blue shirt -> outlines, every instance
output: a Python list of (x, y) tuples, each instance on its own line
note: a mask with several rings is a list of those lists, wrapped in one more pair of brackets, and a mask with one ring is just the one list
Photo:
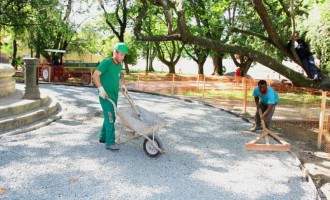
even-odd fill
[(253, 94), (254, 97), (258, 97), (262, 99), (260, 100), (265, 104), (274, 104), (278, 103), (279, 99), (278, 95), (274, 89), (272, 87), (268, 86), (267, 87), (267, 92), (264, 96), (259, 90), (259, 88), (257, 85), (254, 89)]

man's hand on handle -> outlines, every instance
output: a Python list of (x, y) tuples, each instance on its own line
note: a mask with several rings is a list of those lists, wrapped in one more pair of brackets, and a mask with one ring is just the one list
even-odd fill
[(121, 85), (121, 91), (125, 93), (129, 92), (128, 91), (126, 86), (125, 85)]
[(101, 86), (102, 87), (98, 87), (99, 92), (99, 96), (104, 99), (108, 97), (108, 96), (103, 87)]

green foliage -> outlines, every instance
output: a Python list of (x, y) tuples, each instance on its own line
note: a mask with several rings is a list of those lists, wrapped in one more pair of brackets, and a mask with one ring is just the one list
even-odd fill
[(42, 51), (45, 49), (65, 49), (74, 33), (74, 25), (68, 19), (70, 17), (65, 15), (71, 13), (71, 6), (67, 7), (61, 4), (62, 1), (54, 0), (45, 0), (43, 1), (35, 0), (15, 1), (5, 0), (0, 2), (2, 6), (6, 6), (7, 10), (6, 12), (0, 14), (0, 26), (4, 27), (4, 29), (11, 32), (12, 38), (18, 40), (22, 44), (27, 46), (37, 55), (30, 55), (33, 56), (40, 57), (40, 52), (48, 60), (50, 60), (50, 55)]
[(128, 45), (129, 49), (129, 55), (125, 56), (127, 57), (126, 60), (128, 64), (135, 65), (137, 64), (137, 60), (138, 56), (137, 46), (136, 42), (133, 41), (135, 40), (130, 40), (130, 41), (125, 43)]
[[(104, 43), (104, 41), (102, 41), (110, 38), (105, 35), (104, 35), (102, 30), (103, 28), (101, 24), (101, 21), (96, 21), (92, 22), (86, 22), (73, 38), (71, 43), (68, 47), (68, 51), (75, 51), (79, 53), (88, 52), (92, 54), (98, 54), (102, 55), (103, 51), (102, 43)], [(110, 39), (112, 38), (111, 36)]]
[[(241, 46), (246, 46), (256, 50), (264, 53), (280, 61), (284, 59), (283, 53), (281, 52), (270, 43), (267, 41), (254, 36), (253, 34), (258, 34), (264, 37), (268, 37), (268, 34), (265, 28), (264, 22), (260, 20), (259, 16), (254, 9), (250, 1), (239, 1), (237, 10), (236, 19), (232, 26), (241, 30), (247, 31), (250, 33), (243, 33), (234, 31), (230, 37), (230, 43)], [(284, 7), (276, 0), (271, 0), (264, 4), (268, 14), (273, 23), (273, 28), (278, 31), (278, 35), (283, 41), (287, 41), (290, 35), (291, 25), (290, 16), (287, 16), (286, 13), (290, 5), (290, 1), (283, 1)]]
[(309, 41), (311, 49), (315, 52), (318, 59), (320, 59), (320, 67), (327, 72), (330, 72), (330, 31), (329, 33), (330, 27), (330, 17), (329, 13), (330, 7), (330, 0), (326, 0), (321, 3), (313, 6), (310, 11), (308, 16), (303, 16), (298, 18), (298, 24), (299, 30), (306, 34), (306, 39)]
[[(24, 60), (23, 62), (22, 56), (21, 58), (20, 56), (16, 58), (15, 61), (16, 65), (19, 66), (23, 66), (24, 64)], [(13, 58), (10, 58), (10, 59), (9, 63), (13, 63)]]
[[(102, 1), (107, 4), (107, 15), (101, 11), (99, 16), (100, 21), (95, 20), (85, 24), (84, 28), (78, 29), (78, 25), (63, 17), (68, 10), (65, 4), (71, 1), (47, 0), (27, 0), (21, 1), (1, 0), (1, 10), (7, 11), (0, 14), (0, 27), (10, 32), (13, 38), (27, 45), (35, 54), (47, 48), (65, 48), (69, 51), (88, 52), (104, 56), (111, 56), (114, 44), (120, 39), (125, 41), (130, 47), (130, 55), (126, 57), (128, 63), (135, 64), (138, 56), (146, 57), (147, 48), (154, 48), (156, 42), (136, 42), (134, 37), (129, 34), (132, 30), (141, 1), (129, 1), (128, 6), (128, 22), (122, 27), (117, 18), (123, 19), (124, 10), (120, 6), (117, 17), (114, 10), (117, 5), (122, 6), (121, 1)], [(237, 54), (242, 47), (247, 47), (282, 61), (285, 55), (266, 40), (258, 38), (249, 33), (261, 35), (267, 38), (268, 34), (263, 21), (253, 7), (253, 1), (248, 0), (236, 1), (229, 0), (213, 1), (183, 1), (185, 5), (185, 15), (189, 32), (199, 37), (237, 46)], [(307, 32), (306, 37), (310, 42), (312, 48), (321, 60), (322, 69), (330, 69), (329, 59), (329, 22), (330, 18), (327, 12), (329, 10), (330, 0), (296, 0), (295, 5), (295, 13), (298, 30)], [(291, 33), (290, 8), (290, 1), (267, 0), (262, 2), (277, 34), (283, 44), (288, 40)], [(149, 8), (142, 27), (144, 35), (163, 36), (168, 34), (168, 24), (165, 19), (163, 8), (155, 6), (148, 2)], [(201, 48), (197, 50), (197, 46), (192, 45), (186, 48), (190, 54), (202, 55), (210, 53)], [(171, 47), (164, 42), (161, 46), (161, 52), (165, 58), (173, 57)], [(172, 17), (173, 31), (178, 27), (175, 9), (168, 12)], [(118, 38), (118, 34), (107, 23), (114, 24), (114, 29), (121, 33), (124, 26), (125, 36)], [(313, 4), (319, 4), (315, 7), (311, 8)], [(212, 52), (219, 54), (224, 52)]]

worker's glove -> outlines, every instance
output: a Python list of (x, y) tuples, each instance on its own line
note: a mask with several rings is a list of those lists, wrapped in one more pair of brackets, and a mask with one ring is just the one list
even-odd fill
[(99, 96), (104, 99), (108, 96), (107, 95), (103, 87), (101, 86), (102, 87), (98, 87), (99, 95)]
[(127, 93), (127, 89), (125, 85), (121, 85), (121, 91), (125, 93)]

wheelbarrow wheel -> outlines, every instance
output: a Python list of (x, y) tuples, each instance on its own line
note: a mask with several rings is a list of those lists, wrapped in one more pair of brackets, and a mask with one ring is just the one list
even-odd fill
[(155, 146), (163, 150), (163, 146), (160, 140), (157, 136), (153, 136), (152, 134), (148, 135), (148, 136), (151, 140), (154, 139), (153, 141), (149, 141), (148, 139), (145, 139), (143, 143), (143, 148), (145, 152), (148, 156), (153, 158), (158, 157), (161, 153)]

